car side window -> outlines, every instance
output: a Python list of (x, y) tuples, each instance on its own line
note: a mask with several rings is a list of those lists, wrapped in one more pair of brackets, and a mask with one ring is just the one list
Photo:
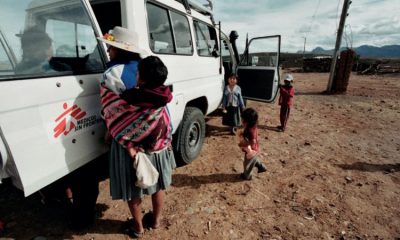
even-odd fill
[(192, 42), (190, 29), (188, 19), (183, 15), (171, 11), (171, 20), (173, 24), (173, 30), (175, 38), (176, 46), (176, 53), (181, 54), (192, 54), (193, 52)]
[(217, 39), (216, 32), (214, 28), (204, 23), (198, 21), (194, 21), (194, 24), (196, 36), (196, 42), (197, 52), (199, 56), (212, 56), (213, 51), (218, 49)]
[(147, 4), (148, 25), (149, 31), (150, 47), (153, 52), (158, 53), (170, 54), (189, 55), (193, 55), (193, 47), (190, 28), (189, 21), (185, 15), (150, 3)]
[[(92, 24), (83, 4), (80, 0), (71, 0), (67, 2), (58, 1), (55, 3), (51, 3), (47, 0), (19, 0), (17, 5), (14, 0), (4, 0), (0, 9), (0, 21), (2, 25), (0, 30), (4, 40), (7, 44), (2, 45), (8, 57), (14, 56), (15, 62), (12, 67), (12, 71), (0, 75), (0, 79), (42, 77), (47, 77), (57, 75), (73, 75), (77, 73), (86, 74), (103, 72), (105, 68), (105, 61), (99, 51), (98, 42), (95, 35)], [(14, 16), (15, 21), (10, 21), (10, 13)]]
[(173, 53), (175, 52), (174, 48), (172, 31), (169, 19), (168, 10), (157, 6), (152, 4), (147, 4), (147, 9), (150, 40), (150, 46), (152, 50), (157, 53)]

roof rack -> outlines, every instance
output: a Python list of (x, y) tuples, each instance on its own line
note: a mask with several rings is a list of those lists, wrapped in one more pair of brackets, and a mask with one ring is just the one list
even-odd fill
[(211, 0), (205, 0), (209, 3), (205, 4), (200, 3), (198, 0), (177, 0), (179, 1), (183, 4), (188, 14), (192, 13), (191, 12), (191, 9), (193, 9), (205, 15), (209, 15), (213, 23), (214, 24), (215, 24), (213, 14), (213, 1)]

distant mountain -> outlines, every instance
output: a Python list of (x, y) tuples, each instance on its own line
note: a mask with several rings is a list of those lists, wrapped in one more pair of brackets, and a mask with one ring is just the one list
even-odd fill
[[(380, 47), (378, 47), (367, 45), (364, 45), (354, 48), (357, 54), (361, 56), (361, 57), (380, 58), (400, 58), (400, 45), (388, 45)], [(330, 55), (333, 53), (333, 49), (331, 50), (326, 50), (320, 47), (317, 47), (311, 51), (311, 53), (324, 55), (326, 54)], [(341, 48), (341, 50), (345, 50), (347, 48)]]

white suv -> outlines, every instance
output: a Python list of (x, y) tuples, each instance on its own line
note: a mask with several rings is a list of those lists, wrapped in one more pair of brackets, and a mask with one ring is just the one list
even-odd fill
[[(214, 111), (219, 107), (227, 74), (236, 71), (240, 78), (239, 83), (246, 98), (264, 101), (273, 101), (276, 95), (279, 78), (278, 72), (280, 36), (251, 39), (240, 61), (233, 40), (237, 37), (233, 32), (229, 38), (224, 35), (213, 20), (212, 9), (188, 0), (177, 1), (171, 0), (2, 0), (0, 11), (0, 178), (10, 176), (17, 187), (23, 190), (27, 196), (70, 173), (107, 152), (107, 148), (103, 141), (104, 125), (100, 116), (99, 91), (98, 83), (108, 60), (105, 47), (95, 39), (116, 26), (123, 26), (140, 34), (138, 45), (153, 55), (159, 56), (168, 67), (169, 75), (166, 84), (172, 88), (173, 100), (169, 105), (174, 131), (174, 148), (177, 158), (189, 164), (200, 152), (205, 134), (204, 116)], [(45, 33), (46, 37), (35, 36), (21, 44), (27, 30), (32, 29)], [(39, 53), (44, 46), (47, 58), (39, 59)], [(51, 40), (51, 46), (46, 48), (47, 37)]]

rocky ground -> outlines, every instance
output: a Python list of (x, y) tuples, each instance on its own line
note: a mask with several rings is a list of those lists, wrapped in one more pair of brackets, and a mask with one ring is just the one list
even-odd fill
[[(239, 178), (242, 167), (242, 154), (237, 145), (237, 138), (222, 127), (220, 116), (210, 116), (207, 120), (207, 136), (200, 157), (191, 164), (177, 169), (173, 176), (173, 185), (167, 192), (163, 228), (146, 231), (142, 239), (400, 239), (400, 76), (364, 76), (352, 75), (347, 95), (325, 95), (321, 93), (326, 89), (328, 74), (310, 74), (294, 73), (296, 90), (295, 101), (286, 132), (277, 132), (275, 127), (279, 124), (279, 109), (277, 104), (265, 104), (249, 101), (248, 105), (258, 110), (260, 115), (259, 128), (263, 159), (269, 170), (265, 173), (255, 175), (252, 181), (244, 181)], [(126, 235), (120, 233), (120, 227), (129, 215), (126, 204), (121, 201), (112, 201), (109, 196), (108, 179), (100, 183), (101, 190), (97, 207), (98, 218), (92, 227), (82, 232), (69, 231), (65, 220), (66, 212), (61, 209), (42, 205), (38, 193), (26, 198), (7, 184), (0, 185), (0, 218), (5, 224), (5, 229), (0, 236), (4, 239), (30, 239), (36, 236), (42, 236), (48, 239), (128, 239)], [(145, 197), (143, 208), (146, 212), (151, 208), (150, 199)]]

